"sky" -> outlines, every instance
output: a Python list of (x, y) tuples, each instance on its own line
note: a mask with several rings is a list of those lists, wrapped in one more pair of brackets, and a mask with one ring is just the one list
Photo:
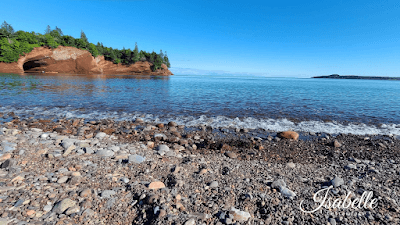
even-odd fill
[(382, 76), (400, 76), (400, 1), (373, 0), (297, 1), (282, 0), (276, 1), (260, 1), (248, 0), (244, 1), (178, 0), (161, 1), (157, 0), (95, 0), (33, 1), (19, 0), (17, 4), (10, 1), (0, 0), (0, 20), (11, 24), (15, 30), (33, 31), (44, 34), (47, 25), (60, 27), (64, 34), (79, 38), (82, 29), (91, 43), (102, 42), (106, 47), (121, 48), (134, 48), (136, 41), (140, 50), (151, 51), (167, 51), (171, 64), (170, 70), (176, 74), (219, 74), (223, 73), (242, 74), (257, 74), (278, 77), (307, 77), (332, 74)]

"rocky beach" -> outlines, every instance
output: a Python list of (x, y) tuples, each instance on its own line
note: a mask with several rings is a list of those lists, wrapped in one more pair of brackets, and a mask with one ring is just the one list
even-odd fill
[[(13, 113), (3, 113), (0, 125), (0, 224), (180, 224), (184, 225), (207, 224), (399, 224), (400, 160), (400, 141), (396, 135), (363, 135), (292, 132), (276, 132), (262, 129), (214, 128), (206, 126), (186, 127), (172, 121), (168, 123), (150, 123), (139, 118), (129, 121), (67, 119), (59, 118), (49, 119), (21, 118)], [(338, 199), (361, 202), (361, 207), (322, 207), (314, 212), (306, 213), (319, 207), (319, 203), (313, 200), (314, 194), (324, 189), (331, 200)], [(373, 193), (371, 198), (365, 198), (366, 193)], [(373, 199), (376, 205), (370, 206)]]

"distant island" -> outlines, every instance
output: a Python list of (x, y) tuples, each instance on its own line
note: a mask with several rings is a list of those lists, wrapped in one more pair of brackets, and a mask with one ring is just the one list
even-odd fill
[(154, 75), (172, 75), (168, 68), (171, 67), (167, 54), (160, 49), (160, 53), (152, 52), (139, 51), (137, 44), (133, 50), (123, 48), (122, 50), (109, 47), (106, 47), (98, 41), (96, 45), (89, 42), (83, 30), (79, 39), (68, 35), (64, 35), (60, 28), (51, 29), (49, 25), (43, 34), (33, 32), (19, 31), (15, 32), (13, 27), (5, 21), (0, 28), (0, 73), (19, 73), (23, 72), (62, 73), (96, 74), (100, 73), (115, 74), (131, 74)]
[(370, 76), (363, 76), (349, 75), (345, 75), (331, 74), (333, 75), (329, 75), (317, 76), (311, 78), (320, 78), (337, 79), (357, 79), (374, 80), (400, 80), (400, 77), (388, 77)]

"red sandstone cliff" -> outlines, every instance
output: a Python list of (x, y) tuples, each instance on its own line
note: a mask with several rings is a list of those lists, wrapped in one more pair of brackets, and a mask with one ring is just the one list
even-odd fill
[(92, 74), (123, 74), (146, 75), (174, 75), (168, 69), (166, 65), (162, 64), (163, 69), (159, 69), (153, 72), (151, 69), (152, 63), (146, 61), (142, 62), (140, 61), (128, 66), (127, 65), (117, 64), (105, 60), (103, 56), (93, 57), (90, 52), (72, 47), (59, 46), (58, 48), (53, 49), (45, 47), (39, 47), (32, 50), (31, 52), (20, 57), (18, 61), (13, 63), (8, 63), (0, 62), (0, 73), (14, 73), (33, 72), (58, 73)]

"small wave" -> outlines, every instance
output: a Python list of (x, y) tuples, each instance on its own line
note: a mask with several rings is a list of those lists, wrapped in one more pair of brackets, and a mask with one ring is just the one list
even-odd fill
[(128, 113), (130, 112), (104, 111), (79, 109), (67, 107), (60, 108), (58, 107), (51, 108), (37, 107), (30, 108), (26, 107), (17, 108), (11, 107), (0, 107), (0, 112), (6, 113), (13, 112), (17, 115), (23, 117), (48, 118), (83, 118), (88, 120), (113, 119), (118, 121), (125, 120), (133, 120), (139, 117), (147, 122), (155, 122), (166, 123), (170, 121), (174, 121), (181, 125), (190, 127), (202, 125), (210, 126), (214, 128), (235, 128), (262, 129), (280, 132), (278, 131), (292, 130), (302, 132), (308, 132), (338, 134), (338, 133), (364, 135), (400, 135), (400, 124), (381, 124), (379, 127), (374, 125), (369, 125), (361, 123), (351, 123), (345, 124), (333, 121), (332, 122), (314, 121), (306, 121), (294, 122), (287, 119), (255, 118), (250, 117), (242, 118), (231, 118), (224, 116), (208, 116), (204, 115), (196, 117), (192, 116), (155, 115), (151, 114), (145, 114), (138, 112)]

